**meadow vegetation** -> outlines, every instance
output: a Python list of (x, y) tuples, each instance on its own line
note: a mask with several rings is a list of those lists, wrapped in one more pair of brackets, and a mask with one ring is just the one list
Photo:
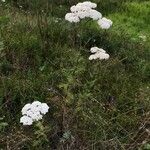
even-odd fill
[[(48, 150), (52, 149), (69, 150), (150, 150), (150, 85), (150, 24), (150, 2), (145, 0), (93, 0), (98, 6), (97, 10), (113, 21), (113, 26), (108, 30), (101, 30), (96, 23), (92, 21), (83, 20), (78, 24), (72, 24), (66, 21), (64, 17), (72, 5), (80, 2), (75, 0), (61, 0), (57, 1), (35, 0), (26, 1), (20, 0), (6, 0), (6, 2), (0, 1), (0, 150), (15, 150), (19, 149), (24, 150)], [(24, 126), (20, 124), (21, 110), (24, 105), (37, 100), (49, 104), (49, 112), (44, 116), (43, 120), (36, 123), (31, 126)], [(110, 60), (99, 60), (89, 61), (88, 58), (90, 54), (89, 50), (92, 46), (103, 47), (110, 55)]]

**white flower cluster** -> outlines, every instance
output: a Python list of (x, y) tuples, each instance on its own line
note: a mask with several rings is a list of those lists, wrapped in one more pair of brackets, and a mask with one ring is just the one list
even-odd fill
[(112, 26), (113, 22), (111, 20), (104, 17), (102, 19), (98, 20), (98, 22), (99, 26), (103, 29), (108, 29)]
[(90, 50), (92, 54), (93, 53), (94, 54), (90, 55), (89, 60), (93, 60), (98, 59), (102, 60), (103, 59), (109, 59), (110, 55), (109, 57), (109, 54), (106, 53), (106, 51), (100, 48), (96, 47), (92, 47)]
[(44, 115), (48, 112), (49, 108), (49, 107), (46, 103), (42, 103), (38, 101), (35, 101), (31, 104), (29, 103), (25, 105), (22, 109), (22, 111), (21, 111), (23, 116), (20, 118), (20, 123), (23, 123), (23, 125), (33, 125), (31, 124), (35, 121), (41, 120), (43, 116)]
[(70, 22), (74, 22), (76, 23), (81, 21), (79, 20), (86, 18), (90, 18), (94, 20), (98, 20), (98, 22), (99, 26), (103, 29), (107, 29), (111, 27), (112, 25), (112, 21), (110, 19), (102, 18), (102, 14), (98, 11), (94, 9), (97, 7), (97, 4), (93, 3), (89, 1), (86, 1), (82, 3), (78, 3), (78, 4), (73, 6), (70, 8), (71, 12), (72, 13), (68, 13), (65, 15), (65, 19)]

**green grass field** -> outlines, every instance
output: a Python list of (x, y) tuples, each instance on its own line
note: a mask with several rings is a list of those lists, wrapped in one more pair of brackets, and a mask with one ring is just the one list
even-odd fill
[[(109, 18), (113, 21), (113, 25), (109, 30), (105, 31), (99, 28), (95, 22), (85, 21), (75, 25), (65, 21), (64, 16), (68, 12), (70, 7), (81, 1), (71, 0), (48, 1), (44, 0), (13, 0), (6, 0), (6, 2), (0, 1), (0, 150), (101, 150), (150, 150), (150, 0), (92, 0), (98, 4), (97, 10), (101, 12), (105, 17)], [(36, 100), (47, 103), (50, 107), (49, 111), (40, 122), (35, 123), (31, 126), (24, 126), (20, 124), (21, 110), (24, 105)], [(110, 54), (110, 60), (101, 60), (89, 61), (90, 49), (93, 46), (101, 47)]]

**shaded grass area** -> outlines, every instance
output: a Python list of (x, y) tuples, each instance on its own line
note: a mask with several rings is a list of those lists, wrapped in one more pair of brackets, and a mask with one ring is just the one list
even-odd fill
[[(148, 127), (149, 113), (149, 76), (150, 72), (149, 63), (149, 47), (150, 49), (149, 24), (150, 4), (147, 0), (142, 2), (136, 1), (127, 1), (121, 2), (107, 0), (109, 1), (94, 1), (99, 4), (98, 8), (114, 22), (113, 27), (107, 31), (100, 30), (96, 24), (86, 20), (77, 25), (72, 25), (64, 20), (65, 13), (69, 11), (69, 6), (77, 2), (73, 1), (68, 1), (54, 2), (50, 12), (47, 17), (44, 12), (39, 16), (28, 10), (29, 8), (25, 4), (25, 8), (19, 9), (8, 4), (7, 6), (1, 5), (0, 17), (1, 39), (3, 43), (3, 47), (0, 51), (0, 103), (1, 119), (0, 125), (1, 137), (0, 144), (2, 148), (18, 149), (80, 149), (136, 149), (145, 147), (149, 141)], [(23, 127), (19, 123), (19, 119), (21, 115), (21, 109), (25, 104), (36, 100), (46, 102), (50, 107), (50, 111), (47, 116), (43, 119), (42, 123), (34, 124), (33, 127)], [(89, 50), (91, 46), (96, 46), (101, 47), (107, 50), (111, 57), (108, 61), (99, 61), (89, 62), (88, 58), (90, 53)], [(138, 36), (146, 36), (146, 40), (142, 38)], [(68, 134), (66, 139), (64, 133)], [(59, 2), (59, 7), (55, 7)]]

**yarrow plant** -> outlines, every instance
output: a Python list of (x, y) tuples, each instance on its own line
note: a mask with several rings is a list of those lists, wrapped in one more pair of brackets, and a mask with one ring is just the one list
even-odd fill
[(43, 118), (43, 114), (44, 115), (48, 112), (49, 108), (49, 107), (46, 103), (42, 103), (38, 101), (35, 101), (31, 104), (29, 103), (25, 105), (22, 109), (22, 111), (21, 111), (23, 116), (20, 118), (20, 123), (23, 123), (23, 125), (33, 125), (31, 124), (35, 121), (38, 121), (42, 119)]
[[(75, 23), (80, 22), (80, 20), (86, 18), (90, 18), (97, 21), (98, 25), (103, 29), (108, 29), (112, 26), (113, 22), (111, 20), (101, 16), (103, 15), (98, 11), (94, 9), (97, 7), (97, 4), (93, 3), (89, 1), (84, 1), (86, 2), (78, 3), (77, 5), (73, 5), (70, 9), (71, 13), (67, 13), (65, 16), (65, 20), (70, 21), (68, 22)], [(109, 59), (110, 55), (106, 53), (106, 51), (97, 47), (92, 47), (90, 51), (92, 51), (90, 52), (95, 54), (90, 55), (89, 60), (93, 60), (98, 59), (102, 60), (103, 59)]]
[(92, 47), (90, 50), (92, 54), (93, 53), (94, 54), (90, 55), (89, 60), (93, 60), (98, 59), (102, 60), (105, 59), (109, 59), (110, 55), (109, 57), (109, 54), (106, 53), (106, 51), (100, 48), (96, 47)]
[(97, 7), (97, 4), (93, 3), (89, 1), (86, 1), (82, 3), (78, 3), (77, 5), (73, 5), (70, 9), (71, 13), (67, 13), (65, 16), (65, 19), (70, 22), (73, 23), (73, 22), (76, 23), (81, 21), (79, 20), (86, 18), (90, 18), (94, 20), (97, 20), (98, 25), (103, 29), (109, 29), (112, 25), (113, 24), (111, 20), (104, 17), (105, 18), (102, 18), (102, 14), (98, 11), (94, 9)]

